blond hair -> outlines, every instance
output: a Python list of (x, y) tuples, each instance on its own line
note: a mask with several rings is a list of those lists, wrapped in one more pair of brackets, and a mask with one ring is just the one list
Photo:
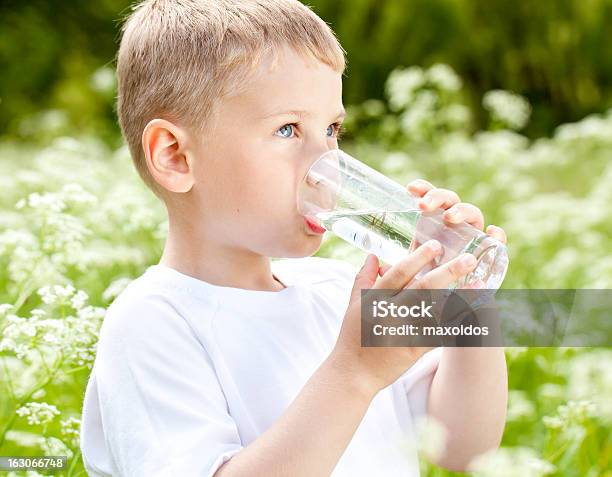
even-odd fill
[(257, 66), (263, 54), (269, 51), (276, 62), (276, 50), (285, 45), (304, 55), (310, 55), (343, 74), (346, 66), (345, 52), (330, 27), (308, 7), (296, 0), (146, 0), (136, 6), (123, 25), (121, 42), (117, 58), (118, 93), (117, 108), (120, 125), (138, 173), (147, 185), (160, 197), (161, 188), (151, 176), (146, 165), (141, 141), (144, 128), (151, 119), (162, 117), (185, 127), (194, 132), (202, 132), (215, 116), (218, 99), (239, 92), (239, 86)]

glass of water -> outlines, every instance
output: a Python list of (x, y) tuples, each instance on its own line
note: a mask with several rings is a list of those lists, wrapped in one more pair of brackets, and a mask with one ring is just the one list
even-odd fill
[(385, 262), (393, 265), (426, 241), (434, 239), (442, 244), (442, 252), (415, 276), (416, 280), (432, 269), (449, 261), (462, 253), (471, 253), (479, 260), (476, 268), (457, 282), (451, 285), (450, 289), (476, 287), (480, 280), (486, 289), (498, 289), (504, 279), (508, 265), (508, 252), (504, 244), (467, 223), (447, 224), (442, 217), (443, 209), (427, 212), (421, 211), (418, 205), (419, 198), (410, 194), (406, 188), (339, 149), (334, 149), (326, 152), (312, 164), (299, 187), (297, 200), (298, 210), (313, 228), (319, 227), (331, 232), (362, 250), (376, 255)]

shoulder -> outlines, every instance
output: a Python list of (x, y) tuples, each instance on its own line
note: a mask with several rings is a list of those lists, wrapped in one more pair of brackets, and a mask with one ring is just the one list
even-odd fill
[(196, 304), (194, 297), (175, 288), (168, 287), (162, 282), (156, 281), (152, 275), (146, 272), (131, 282), (119, 295), (108, 308), (100, 332), (100, 342), (115, 340), (125, 343), (144, 343), (148, 341), (152, 344), (159, 342), (166, 342), (176, 339), (189, 339), (195, 342), (195, 334), (191, 327), (189, 317), (190, 309), (197, 305), (199, 315), (203, 317), (212, 316), (216, 309), (214, 302), (198, 299)]

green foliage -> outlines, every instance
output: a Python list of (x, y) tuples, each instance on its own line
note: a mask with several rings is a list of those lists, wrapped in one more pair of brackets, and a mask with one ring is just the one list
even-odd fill
[(612, 4), (607, 0), (547, 0), (535, 2), (527, 0), (509, 2), (502, 0), (481, 1), (477, 0), (312, 0), (308, 2), (332, 26), (348, 54), (349, 67), (344, 96), (348, 103), (360, 102), (368, 98), (382, 98), (384, 80), (395, 66), (450, 64), (466, 82), (478, 125), (482, 127), (485, 123), (484, 111), (479, 107), (480, 99), (486, 91), (500, 88), (525, 94), (534, 106), (534, 118), (528, 129), (530, 138), (550, 133), (553, 127), (563, 122), (573, 121), (592, 112), (602, 112), (612, 106), (612, 57), (603, 46), (612, 42)]
[(126, 149), (112, 151), (95, 139), (59, 137), (46, 147), (34, 149), (5, 142), (1, 145), (0, 241), (0, 315), (0, 455), (69, 455), (69, 469), (57, 475), (84, 475), (78, 443), (80, 413), (85, 384), (93, 362), (99, 327), (106, 308), (128, 283), (159, 257), (165, 225), (162, 207), (138, 179)]
[[(311, 0), (306, 2), (333, 28), (347, 52), (349, 65), (345, 82), (345, 102), (352, 105), (370, 98), (383, 99), (383, 81), (396, 66), (450, 64), (464, 79), (477, 126), (484, 127), (487, 118), (479, 101), (485, 92), (499, 88), (525, 94), (534, 107), (533, 118), (526, 131), (529, 137), (548, 135), (557, 124), (576, 120), (592, 112), (602, 112), (612, 106), (612, 57), (605, 45), (612, 43), (612, 3), (608, 0), (520, 0), (512, 3), (502, 0)], [(30, 123), (45, 119), (39, 117), (42, 110), (61, 110), (70, 123), (111, 142), (117, 130), (113, 112), (112, 95), (96, 93), (90, 78), (100, 67), (113, 67), (121, 19), (129, 10), (129, 0), (109, 0), (86, 2), (31, 0), (24, 2), (9, 0), (0, 4), (0, 133), (39, 141)]]

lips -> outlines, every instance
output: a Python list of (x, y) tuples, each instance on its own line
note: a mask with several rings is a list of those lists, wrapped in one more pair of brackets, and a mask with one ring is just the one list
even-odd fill
[(310, 230), (315, 233), (319, 234), (323, 234), (326, 230), (315, 222), (312, 218), (304, 217), (304, 219)]

